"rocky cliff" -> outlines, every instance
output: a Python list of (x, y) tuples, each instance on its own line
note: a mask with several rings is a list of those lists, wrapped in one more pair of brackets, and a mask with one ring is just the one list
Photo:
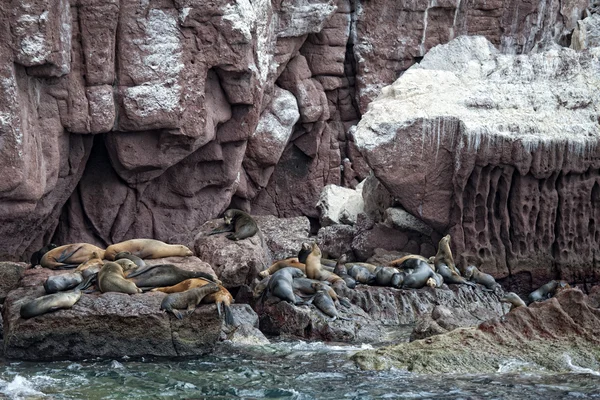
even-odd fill
[(505, 52), (525, 53), (548, 41), (565, 44), (588, 4), (582, 0), (523, 2), (513, 0), (473, 1), (405, 1), (293, 0), (280, 2), (237, 0), (13, 0), (0, 3), (0, 172), (4, 176), (0, 185), (0, 259), (22, 259), (51, 239), (58, 242), (87, 241), (102, 245), (137, 236), (188, 242), (198, 226), (232, 204), (261, 214), (318, 216), (315, 205), (322, 187), (329, 183), (353, 186), (370, 171), (348, 132), (383, 86), (388, 85), (432, 47), (463, 34), (481, 34)]

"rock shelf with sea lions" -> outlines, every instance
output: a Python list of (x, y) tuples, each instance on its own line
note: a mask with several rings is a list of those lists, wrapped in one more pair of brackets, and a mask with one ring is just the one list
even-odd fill
[(438, 250), (434, 259), (434, 263), (436, 271), (438, 270), (438, 264), (444, 264), (452, 271), (459, 276), (461, 275), (456, 267), (450, 247), (451, 236), (449, 234), (440, 239), (438, 246)]
[(226, 237), (231, 240), (242, 240), (246, 238), (254, 236), (258, 231), (258, 227), (255, 220), (247, 213), (241, 210), (235, 209), (228, 209), (224, 214), (225, 228), (216, 228), (208, 234), (211, 235), (228, 232), (234, 232), (228, 234)]
[(302, 302), (295, 294), (293, 288), (293, 279), (307, 276), (299, 269), (287, 267), (289, 268), (284, 268), (274, 273), (270, 278), (266, 289), (263, 293), (263, 295), (267, 294), (271, 294), (282, 300), (295, 304)]
[(127, 279), (133, 282), (139, 287), (149, 287), (153, 288), (158, 287), (162, 287), (175, 285), (187, 279), (198, 278), (206, 279), (212, 282), (219, 283), (218, 279), (207, 273), (196, 271), (185, 270), (180, 268), (173, 264), (160, 264), (156, 265), (148, 266), (145, 269), (134, 271), (127, 276)]
[(201, 287), (196, 287), (183, 292), (168, 294), (163, 300), (161, 304), (160, 309), (171, 313), (179, 319), (183, 319), (184, 315), (178, 310), (183, 309), (187, 310), (186, 315), (191, 315), (194, 311), (196, 306), (201, 303), (204, 297), (208, 295), (219, 291), (218, 285), (213, 282), (209, 284)]
[(101, 258), (105, 255), (105, 250), (87, 243), (75, 243), (54, 248), (43, 255), (40, 261), (40, 266), (51, 269), (70, 269), (78, 267), (82, 263), (89, 261), (93, 254)]
[(170, 244), (154, 239), (132, 239), (108, 246), (104, 254), (104, 258), (111, 261), (115, 260), (115, 256), (121, 252), (128, 252), (142, 259), (153, 259), (174, 256), (179, 256), (184, 257), (189, 256), (193, 256), (193, 252), (186, 246), (178, 244)]

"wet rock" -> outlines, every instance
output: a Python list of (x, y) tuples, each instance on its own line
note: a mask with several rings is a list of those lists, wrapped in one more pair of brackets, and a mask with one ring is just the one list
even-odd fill
[(271, 252), (273, 260), (278, 260), (290, 257), (296, 256), (301, 247), (301, 244), (309, 239), (310, 229), (310, 221), (305, 217), (279, 218), (272, 216), (254, 216), (255, 219), (265, 239), (266, 244)]
[(10, 291), (17, 288), (19, 285), (19, 281), (24, 271), (30, 266), (26, 263), (4, 262), (0, 262), (0, 303), (2, 303)]
[(235, 304), (231, 309), (234, 319), (238, 324), (243, 325), (251, 326), (257, 328), (259, 327), (259, 319), (256, 313), (249, 304)]
[(201, 226), (194, 240), (194, 249), (199, 258), (210, 264), (225, 287), (230, 288), (238, 287), (244, 284), (250, 284), (258, 277), (258, 273), (270, 266), (272, 260), (264, 236), (260, 231), (254, 236), (238, 241), (227, 239), (225, 234), (208, 235), (213, 229), (223, 225), (222, 220), (211, 220)]
[(478, 327), (457, 329), (450, 332), (411, 342), (382, 348), (375, 351), (364, 351), (356, 354), (353, 358), (360, 367), (366, 369), (383, 369), (394, 367), (420, 373), (493, 373), (511, 360), (519, 360), (553, 372), (562, 372), (573, 371), (573, 365), (599, 370), (600, 341), (596, 334), (600, 329), (600, 311), (588, 302), (588, 297), (577, 289), (568, 289), (559, 293), (556, 297), (529, 307), (520, 307), (510, 312), (503, 318), (495, 318), (481, 323)]

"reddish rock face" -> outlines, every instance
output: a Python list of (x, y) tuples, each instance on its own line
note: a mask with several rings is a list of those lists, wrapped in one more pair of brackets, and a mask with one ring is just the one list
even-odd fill
[(370, 172), (349, 132), (381, 87), (390, 83), (427, 50), (460, 34), (483, 34), (505, 49), (528, 52), (542, 39), (559, 39), (574, 26), (588, 1), (570, 0), (544, 7), (545, 2), (522, 4), (516, 1), (416, 3), (410, 6), (384, 0), (371, 1), (354, 8), (349, 0), (323, 0), (308, 2), (165, 0), (19, 0), (0, 3), (0, 172), (4, 177), (0, 185), (0, 259), (24, 259), (52, 239), (60, 243), (84, 241), (104, 245), (135, 237), (151, 237), (166, 241), (191, 242), (200, 224), (219, 215), (231, 203), (254, 213), (318, 218), (315, 206), (322, 188), (329, 183), (354, 186)]

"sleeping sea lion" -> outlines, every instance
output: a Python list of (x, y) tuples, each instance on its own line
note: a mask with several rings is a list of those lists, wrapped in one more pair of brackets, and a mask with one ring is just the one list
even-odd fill
[(518, 307), (528, 307), (525, 303), (516, 293), (512, 292), (507, 292), (500, 300), (501, 302), (510, 303), (511, 305), (510, 311), (511, 311)]
[(529, 294), (528, 298), (530, 303), (542, 301), (547, 299), (553, 296), (559, 286), (569, 285), (565, 281), (552, 280)]
[(401, 288), (405, 278), (408, 274), (406, 271), (402, 271), (398, 273), (393, 275), (390, 282), (390, 286), (397, 288)]
[(120, 259), (116, 259), (114, 262), (120, 265), (126, 274), (138, 268), (136, 264), (131, 260), (129, 259), (122, 258)]
[(134, 255), (143, 259), (151, 259), (168, 257), (173, 256), (193, 256), (193, 252), (186, 246), (178, 244), (168, 244), (158, 240), (150, 239), (132, 239), (108, 246), (104, 254), (104, 258), (111, 261), (115, 260), (116, 254), (127, 251)]
[(125, 278), (122, 266), (114, 262), (107, 262), (98, 273), (97, 278), (97, 285), (101, 292), (118, 292), (130, 294), (140, 293), (143, 291), (136, 286), (134, 282), (129, 281)]
[(443, 281), (448, 284), (465, 284), (472, 287), (476, 287), (476, 284), (468, 281), (454, 271), (450, 269), (445, 263), (440, 263), (436, 265), (437, 272), (443, 277)]
[(105, 251), (102, 249), (93, 245), (85, 243), (76, 243), (57, 247), (44, 254), (40, 261), (40, 265), (43, 267), (53, 269), (72, 269), (89, 260), (94, 253), (100, 258), (102, 258)]
[[(373, 284), (375, 280), (375, 275), (367, 268), (359, 263), (350, 263), (351, 267), (348, 270), (348, 274), (357, 282), (363, 284)], [(349, 265), (348, 263), (345, 265)]]
[(295, 295), (293, 289), (293, 282), (294, 278), (306, 277), (304, 273), (298, 269), (289, 267), (276, 271), (271, 277), (267, 286), (268, 290), (262, 293), (263, 294), (267, 292), (285, 301), (287, 301), (293, 304), (297, 304), (299, 300)]
[(216, 228), (208, 234), (210, 235), (227, 232), (232, 232), (226, 236), (228, 239), (237, 241), (254, 236), (258, 231), (258, 227), (254, 219), (250, 215), (243, 211), (236, 209), (230, 209), (224, 212), (225, 228)]
[(59, 246), (53, 243), (50, 243), (39, 250), (33, 253), (30, 259), (31, 266), (34, 267), (40, 263), (42, 257), (49, 251), (54, 249), (58, 247)]
[(117, 253), (115, 256), (115, 260), (123, 259), (127, 259), (133, 261), (137, 267), (141, 268), (146, 266), (146, 264), (143, 259), (130, 253), (129, 251), (124, 251)]
[(442, 238), (439, 242), (438, 246), (438, 250), (434, 260), (435, 269), (438, 270), (438, 264), (444, 264), (454, 273), (459, 276), (461, 275), (457, 269), (454, 262), (452, 253), (450, 247), (451, 236), (448, 234)]
[(71, 289), (83, 282), (84, 278), (80, 272), (70, 272), (62, 274), (51, 276), (47, 278), (43, 285), (45, 290), (47, 294), (50, 294)]
[(388, 267), (380, 266), (375, 272), (375, 284), (381, 286), (391, 286), (393, 276), (401, 272), (397, 269), (392, 267)]
[(81, 291), (76, 289), (72, 291), (55, 293), (39, 297), (29, 302), (22, 305), (20, 309), (20, 314), (22, 318), (30, 318), (63, 308), (71, 308), (80, 298), (82, 294)]
[[(218, 285), (218, 291), (214, 293), (211, 293), (202, 298), (202, 303), (215, 303), (217, 306), (217, 310), (220, 317), (224, 314), (226, 324), (233, 326), (235, 325), (234, 318), (230, 306), (234, 301), (233, 297), (227, 289), (221, 285)], [(180, 293), (195, 288), (213, 284), (213, 282), (200, 278), (191, 278), (183, 281), (175, 285), (166, 287), (155, 288), (150, 291), (159, 291), (165, 293)]]
[(175, 285), (187, 279), (196, 278), (201, 278), (218, 283), (218, 279), (207, 273), (196, 271), (191, 271), (182, 269), (172, 264), (160, 264), (156, 265), (148, 266), (145, 269), (134, 271), (127, 275), (127, 279), (133, 282), (139, 287), (162, 287)]
[(97, 273), (103, 267), (104, 261), (100, 258), (96, 252), (92, 252), (89, 259), (85, 262), (80, 264), (75, 270), (82, 274), (83, 278), (87, 278), (89, 275)]
[(492, 275), (479, 271), (477, 267), (470, 265), (465, 268), (464, 278), (479, 284), (483, 285), (486, 289), (494, 291), (501, 290), (501, 285), (495, 281)]
[(428, 262), (428, 259), (422, 256), (413, 254), (409, 254), (398, 259), (396, 259), (388, 263), (388, 267), (392, 267), (404, 269), (403, 265), (406, 261), (411, 260), (418, 260)]
[(201, 287), (196, 287), (183, 292), (173, 293), (167, 295), (163, 300), (161, 304), (160, 309), (171, 313), (179, 319), (183, 319), (184, 315), (178, 309), (187, 309), (186, 315), (191, 315), (194, 311), (195, 307), (208, 295), (219, 291), (218, 285), (213, 282)]
[(334, 301), (326, 290), (318, 290), (314, 296), (312, 302), (316, 307), (326, 315), (332, 317), (332, 321), (338, 318), (342, 320), (351, 320), (351, 319), (339, 316), (337, 309), (336, 309)]
[(296, 257), (292, 257), (286, 259), (277, 261), (275, 262), (265, 270), (258, 273), (259, 277), (263, 278), (270, 275), (274, 274), (275, 272), (279, 270), (287, 267), (291, 267), (299, 269), (303, 272), (305, 272), (305, 263), (300, 263)]
[(337, 275), (344, 280), (348, 288), (354, 289), (356, 286), (356, 281), (348, 274), (346, 269), (345, 264), (347, 260), (347, 256), (343, 253), (338, 259), (334, 268), (333, 273)]
[(419, 289), (425, 286), (429, 279), (435, 275), (434, 271), (431, 269), (428, 263), (422, 260), (415, 260), (416, 264), (413, 272), (405, 276), (404, 280), (402, 284), (402, 288), (406, 288)]

